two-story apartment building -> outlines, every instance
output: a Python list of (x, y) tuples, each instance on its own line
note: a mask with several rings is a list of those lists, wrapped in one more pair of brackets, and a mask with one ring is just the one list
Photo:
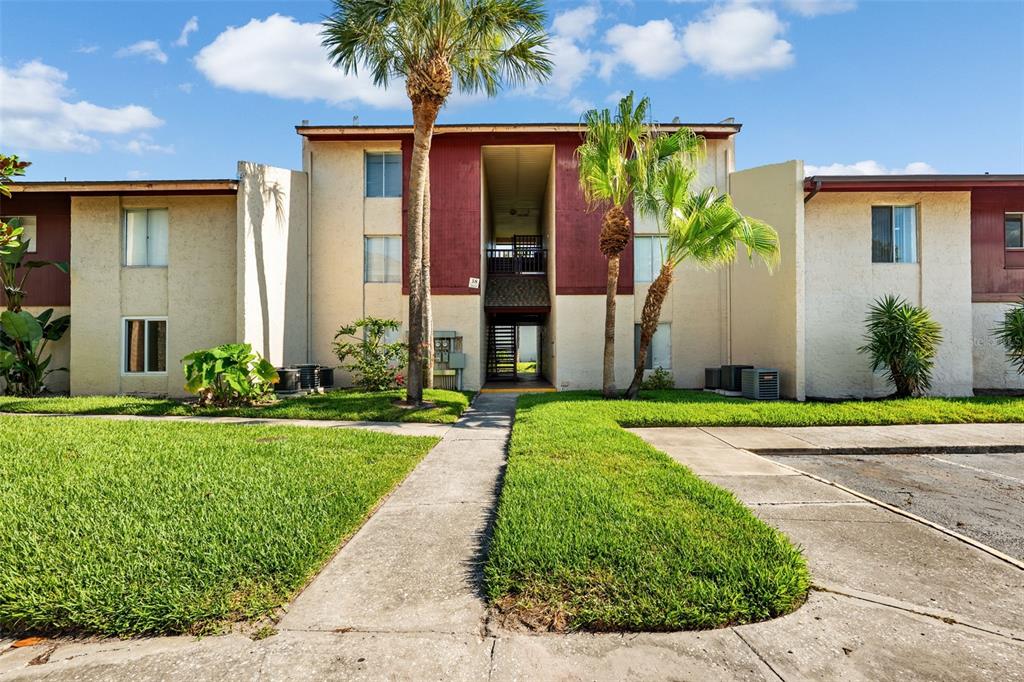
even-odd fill
[[(278, 365), (312, 362), (335, 365), (330, 345), (339, 326), (367, 315), (405, 320), (408, 307), (404, 241), (412, 131), (408, 126), (300, 126), (302, 169), (295, 171), (242, 162), (236, 179), (144, 182), (18, 183), (13, 197), (0, 202), (0, 214), (25, 217), (40, 256), (71, 260), (71, 277), (47, 269), (33, 274), (28, 305), (71, 311), (72, 329), (56, 359), (71, 371), (53, 387), (77, 393), (182, 393), (181, 357), (195, 349), (231, 341), (247, 341)], [(929, 307), (945, 330), (933, 387), (937, 394), (966, 395), (976, 389), (1024, 388), (988, 333), (1004, 308), (1024, 291), (1020, 218), (1024, 205), (1024, 176), (965, 176), (805, 177), (800, 161), (735, 171), (736, 123), (689, 124), (708, 141), (698, 183), (731, 193), (741, 210), (772, 223), (781, 236), (782, 261), (775, 273), (741, 259), (718, 272), (683, 265), (664, 309), (649, 365), (669, 369), (680, 387), (701, 387), (704, 367), (741, 362), (781, 369), (783, 394), (793, 398), (877, 395), (887, 389), (855, 349), (862, 343), (863, 319), (871, 300), (892, 292)], [(438, 385), (476, 389), (490, 382), (535, 377), (561, 390), (600, 387), (606, 263), (597, 246), (602, 212), (588, 209), (578, 185), (575, 154), (583, 132), (578, 124), (439, 125), (431, 154), (431, 276)], [(636, 329), (648, 285), (660, 266), (657, 227), (637, 216), (634, 239), (623, 255), (617, 305), (616, 374), (621, 385), (632, 375)]]

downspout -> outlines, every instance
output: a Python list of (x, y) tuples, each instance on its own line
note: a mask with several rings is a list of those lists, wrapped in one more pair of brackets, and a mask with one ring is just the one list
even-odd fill
[(811, 192), (804, 197), (804, 203), (805, 205), (810, 202), (813, 197), (821, 190), (822, 180), (816, 177), (814, 181), (815, 185)]

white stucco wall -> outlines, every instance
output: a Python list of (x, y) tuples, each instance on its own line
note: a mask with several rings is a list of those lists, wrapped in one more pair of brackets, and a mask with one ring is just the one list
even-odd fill
[[(130, 393), (184, 395), (181, 358), (194, 350), (234, 341), (236, 332), (236, 196), (136, 196), (76, 197), (72, 198), (71, 237), (71, 306), (72, 324), (70, 389), (72, 394), (109, 394)], [(122, 266), (123, 210), (127, 208), (164, 208), (168, 210), (168, 266), (145, 268)], [(123, 317), (167, 317), (167, 373), (147, 375), (122, 374)]]
[[(601, 295), (556, 295), (554, 304), (558, 309), (555, 327), (555, 352), (557, 359), (557, 388), (562, 390), (601, 389), (603, 377), (603, 363), (605, 304), (605, 297)], [(620, 295), (616, 298), (615, 374), (616, 386), (621, 390), (627, 387), (632, 377), (634, 362), (634, 296)]]
[(307, 208), (306, 173), (248, 162), (239, 162), (239, 191), (237, 205), (237, 292), (236, 311), (237, 339), (248, 343), (276, 366), (305, 362), (307, 351)]
[(790, 161), (732, 173), (730, 177), (730, 189), (735, 205), (743, 214), (767, 222), (779, 235), (780, 261), (773, 273), (759, 258), (751, 263), (745, 249), (741, 246), (735, 263), (729, 267), (730, 284), (729, 307), (730, 333), (729, 340), (731, 363), (779, 369), (780, 375), (780, 392), (782, 396), (802, 400), (805, 396), (805, 351), (804, 347), (805, 275), (803, 188), (804, 169), (802, 161)]
[(1014, 305), (1010, 303), (976, 302), (972, 304), (973, 322), (973, 357), (974, 387), (978, 389), (1024, 390), (1024, 378), (1008, 360), (1004, 348), (992, 335), (992, 329), (1002, 322), (1006, 311)]
[[(970, 194), (966, 192), (935, 192), (819, 193), (805, 207), (806, 299), (806, 395), (813, 397), (851, 397), (888, 395), (893, 389), (880, 374), (871, 373), (867, 358), (856, 350), (862, 345), (868, 306), (876, 299), (890, 292), (929, 309), (934, 319), (943, 327), (943, 340), (936, 359), (932, 393), (938, 395), (971, 395), (973, 383), (973, 320), (971, 298), (970, 243)], [(871, 205), (918, 205), (918, 264), (871, 263)]]

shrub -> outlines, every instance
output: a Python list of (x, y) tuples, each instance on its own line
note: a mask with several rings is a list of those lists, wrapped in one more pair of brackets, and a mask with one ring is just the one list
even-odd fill
[(48, 343), (60, 339), (70, 326), (70, 316), (64, 315), (52, 320), (53, 309), (48, 309), (36, 316), (24, 311), (5, 311), (0, 314), (0, 378), (4, 383), (4, 391), (10, 395), (29, 397), (39, 395), (45, 387), (45, 380), (51, 373), (68, 370), (64, 368), (49, 368), (53, 356), (45, 353)]
[(388, 332), (395, 332), (400, 329), (400, 323), (395, 320), (365, 317), (339, 329), (335, 336), (333, 348), (341, 364), (352, 371), (357, 386), (367, 391), (384, 391), (400, 384), (399, 370), (407, 363), (408, 349), (406, 344), (399, 342), (388, 343), (385, 338)]
[(254, 404), (266, 400), (278, 378), (277, 372), (268, 361), (253, 350), (251, 344), (225, 344), (214, 348), (196, 351), (183, 358), (186, 381), (185, 390), (199, 396), (200, 405), (231, 406)]
[(664, 390), (671, 389), (675, 387), (674, 377), (672, 373), (659, 366), (647, 377), (643, 381), (641, 385), (642, 390)]
[(912, 305), (904, 299), (890, 294), (878, 300), (868, 309), (866, 344), (857, 350), (870, 356), (872, 371), (884, 368), (886, 377), (896, 388), (895, 396), (901, 398), (920, 394), (930, 388), (935, 355), (942, 339), (940, 325), (933, 320), (925, 308)]
[(995, 337), (1004, 348), (1011, 364), (1015, 366), (1019, 374), (1024, 374), (1024, 296), (1020, 301), (1005, 312), (1003, 320), (992, 332)]

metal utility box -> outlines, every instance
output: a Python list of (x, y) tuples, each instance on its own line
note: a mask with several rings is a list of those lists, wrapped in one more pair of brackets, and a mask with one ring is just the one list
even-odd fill
[(752, 369), (753, 365), (721, 365), (721, 379), (720, 388), (727, 391), (740, 392), (742, 387), (742, 371), (745, 369)]
[(743, 397), (755, 400), (779, 400), (779, 370), (766, 368), (743, 369), (741, 381)]
[(712, 390), (721, 388), (722, 371), (720, 367), (716, 367), (714, 368), (705, 368), (704, 373), (704, 388)]

